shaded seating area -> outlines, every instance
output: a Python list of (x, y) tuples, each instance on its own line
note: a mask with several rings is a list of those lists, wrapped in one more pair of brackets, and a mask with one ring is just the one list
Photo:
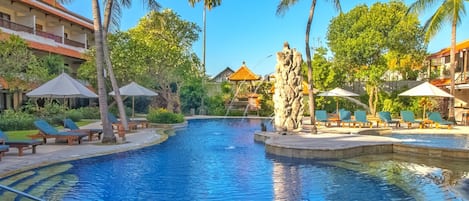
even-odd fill
[(422, 122), (417, 120), (415, 120), (415, 116), (413, 112), (411, 111), (405, 110), (400, 112), (401, 114), (402, 121), (408, 125), (408, 128), (412, 128), (412, 124), (419, 124), (419, 128), (422, 128)]
[(354, 112), (355, 120), (355, 124), (356, 122), (359, 126), (359, 128), (360, 128), (364, 127), (369, 126), (371, 129), (373, 125), (372, 122), (368, 121), (366, 114), (366, 111), (358, 110)]
[(67, 128), (71, 130), (69, 131), (75, 132), (86, 133), (88, 136), (88, 141), (92, 141), (94, 135), (96, 135), (99, 141), (101, 139), (101, 135), (103, 131), (102, 129), (82, 129), (72, 120), (68, 118), (67, 117), (64, 121), (64, 128)]
[(444, 120), (439, 112), (429, 112), (428, 115), (428, 119), (434, 123), (436, 128), (440, 128), (440, 125), (445, 125), (449, 128), (447, 129), (451, 129), (454, 124), (454, 122), (450, 121)]
[(315, 113), (315, 119), (318, 125), (319, 125), (320, 122), (324, 123), (325, 126), (330, 126), (330, 123), (328, 119), (328, 115), (326, 110), (316, 110)]
[(54, 127), (48, 123), (44, 120), (37, 120), (33, 123), (39, 131), (39, 133), (35, 135), (30, 135), (29, 137), (33, 139), (42, 138), (44, 142), (44, 144), (47, 143), (47, 138), (65, 139), (69, 145), (73, 145), (74, 140), (75, 142), (76, 140), (78, 144), (81, 144), (81, 141), (83, 137), (87, 136), (87, 134), (86, 133), (67, 131), (59, 131)]
[[(112, 125), (113, 129), (119, 130), (122, 126), (123, 129), (123, 126), (120, 120), (118, 120), (116, 116), (113, 114), (109, 112), (108, 113), (108, 119), (109, 121)], [(129, 130), (133, 130), (137, 129), (138, 125), (136, 122), (132, 122), (127, 119), (128, 126)], [(121, 130), (123, 130), (122, 128)]]
[(0, 162), (1, 160), (1, 159), (4, 154), (4, 153), (9, 151), (9, 146), (7, 145), (2, 144), (1, 146), (0, 144)]
[(35, 154), (36, 152), (36, 146), (43, 144), (43, 142), (38, 140), (9, 140), (7, 135), (2, 131), (0, 131), (0, 140), (3, 140), (3, 142), (6, 146), (7, 145), (12, 148), (17, 148), (18, 150), (18, 156), (23, 156), (24, 152), (24, 150), (28, 149), (32, 149), (32, 154)]
[(377, 127), (379, 127), (379, 123), (381, 122), (383, 123), (385, 127), (389, 127), (390, 125), (394, 124), (396, 128), (400, 127), (400, 121), (398, 120), (393, 120), (391, 116), (391, 113), (387, 111), (380, 111), (379, 113), (378, 111), (379, 120), (377, 124)]

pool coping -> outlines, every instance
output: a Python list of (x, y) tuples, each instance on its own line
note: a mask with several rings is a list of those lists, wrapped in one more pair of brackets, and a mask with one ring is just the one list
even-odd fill
[(342, 130), (341, 133), (324, 133), (316, 135), (312, 135), (307, 133), (299, 133), (295, 135), (282, 135), (275, 132), (258, 132), (254, 133), (254, 140), (265, 144), (266, 153), (286, 157), (304, 159), (337, 160), (344, 159), (366, 155), (393, 153), (414, 156), (437, 158), (447, 160), (458, 160), (469, 161), (469, 150), (463, 149), (444, 148), (415, 145), (404, 144), (398, 139), (388, 137), (380, 136), (381, 130), (377, 129), (375, 134), (372, 129), (365, 129), (364, 134), (357, 130), (353, 135)]

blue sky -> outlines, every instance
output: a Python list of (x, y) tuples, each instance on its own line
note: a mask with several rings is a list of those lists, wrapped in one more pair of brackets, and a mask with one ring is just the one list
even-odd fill
[[(289, 41), (290, 47), (295, 48), (304, 53), (305, 46), (304, 42), (307, 19), (311, 2), (307, 0), (300, 1), (288, 10), (284, 16), (275, 16), (276, 7), (279, 1), (265, 0), (223, 0), (222, 5), (207, 12), (206, 70), (208, 75), (214, 76), (227, 67), (237, 70), (245, 60), (247, 66), (256, 74), (265, 75), (274, 72), (276, 62), (275, 53), (281, 50), (284, 42)], [(330, 1), (318, 0), (311, 31), (310, 46), (317, 46), (321, 44), (326, 44), (325, 38), (330, 20), (339, 13), (334, 10)], [(185, 20), (194, 22), (203, 27), (202, 10), (202, 3), (193, 8), (189, 5), (187, 0), (159, 0), (162, 7), (171, 9), (181, 16)], [(141, 1), (133, 1), (133, 7), (124, 11), (121, 21), (120, 30), (126, 30), (135, 26), (138, 22), (147, 12)], [(428, 52), (435, 52), (450, 45), (450, 29), (449, 24), (433, 38), (428, 47)], [(91, 0), (80, 0), (64, 6), (70, 10), (88, 18), (92, 19)], [(469, 39), (469, 24), (465, 16), (462, 24), (458, 27), (457, 42)], [(355, 0), (357, 1), (341, 1), (343, 11), (347, 12), (359, 4), (371, 4), (378, 1)], [(202, 60), (202, 33), (200, 33), (199, 41), (194, 45), (193, 49)], [(420, 17), (422, 22), (427, 19), (428, 14), (424, 14)], [(406, 0), (407, 5), (414, 1)]]

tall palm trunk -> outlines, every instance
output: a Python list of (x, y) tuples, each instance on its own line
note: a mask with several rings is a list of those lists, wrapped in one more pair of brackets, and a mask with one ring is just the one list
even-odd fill
[(99, 4), (98, 0), (92, 0), (92, 7), (94, 23), (96, 54), (96, 61), (97, 77), (98, 91), (99, 105), (101, 120), (103, 127), (103, 134), (102, 143), (115, 143), (116, 139), (114, 135), (112, 127), (107, 117), (108, 108), (107, 101), (107, 95), (105, 87), (103, 67), (104, 60), (103, 45), (103, 41), (101, 21), (100, 13)]
[(456, 37), (456, 30), (457, 22), (455, 18), (452, 22), (452, 29), (450, 55), (450, 75), (451, 79), (450, 88), (450, 94), (454, 96), (450, 98), (449, 105), (449, 110), (448, 119), (452, 121), (455, 120), (454, 111), (454, 107), (455, 99), (454, 101), (455, 89), (455, 69), (456, 65), (455, 61)]
[(107, 35), (109, 28), (110, 21), (112, 9), (112, 6), (114, 2), (114, 0), (108, 0), (106, 6), (104, 16), (105, 17), (104, 21), (103, 34), (102, 33), (103, 39), (102, 38), (103, 47), (103, 51), (106, 67), (111, 83), (113, 90), (115, 94), (114, 98), (117, 104), (118, 109), (120, 118), (125, 130), (129, 130), (125, 110), (123, 103), (123, 100), (120, 94), (119, 87), (116, 80), (115, 76), (113, 72), (112, 62), (111, 62), (109, 50), (107, 43)]
[(306, 35), (305, 39), (306, 51), (306, 60), (308, 68), (308, 73), (307, 73), (309, 88), (308, 86), (309, 106), (310, 118), (310, 122), (312, 126), (311, 131), (312, 134), (317, 134), (317, 128), (315, 122), (315, 112), (314, 96), (313, 92), (314, 90), (313, 73), (313, 69), (312, 65), (310, 48), (309, 43), (309, 39), (311, 26), (314, 14), (316, 2), (316, 0), (313, 0), (311, 6), (309, 15), (306, 28)]

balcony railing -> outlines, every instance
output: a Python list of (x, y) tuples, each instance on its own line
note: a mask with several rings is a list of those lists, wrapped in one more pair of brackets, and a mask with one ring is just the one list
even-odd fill
[(64, 40), (64, 44), (71, 45), (69, 46), (74, 46), (78, 47), (85, 48), (85, 44), (72, 40), (65, 38)]
[(57, 42), (58, 43), (62, 43), (62, 37), (49, 33), (43, 31), (37, 30), (36, 31), (36, 35), (41, 36), (45, 38), (51, 39)]
[(33, 34), (34, 32), (33, 28), (23, 25), (12, 22), (8, 20), (2, 19), (0, 19), (0, 27), (2, 27), (16, 31), (21, 31)]
[[(36, 30), (36, 35), (56, 41), (58, 43), (64, 44), (76, 47), (85, 48), (85, 44), (75, 41), (68, 39), (64, 39), (64, 42), (62, 42), (62, 37), (49, 33), (42, 31)], [(32, 34), (34, 34), (34, 28), (12, 22), (8, 20), (2, 19), (0, 19), (0, 27), (2, 27), (15, 31), (19, 31), (26, 32)]]

